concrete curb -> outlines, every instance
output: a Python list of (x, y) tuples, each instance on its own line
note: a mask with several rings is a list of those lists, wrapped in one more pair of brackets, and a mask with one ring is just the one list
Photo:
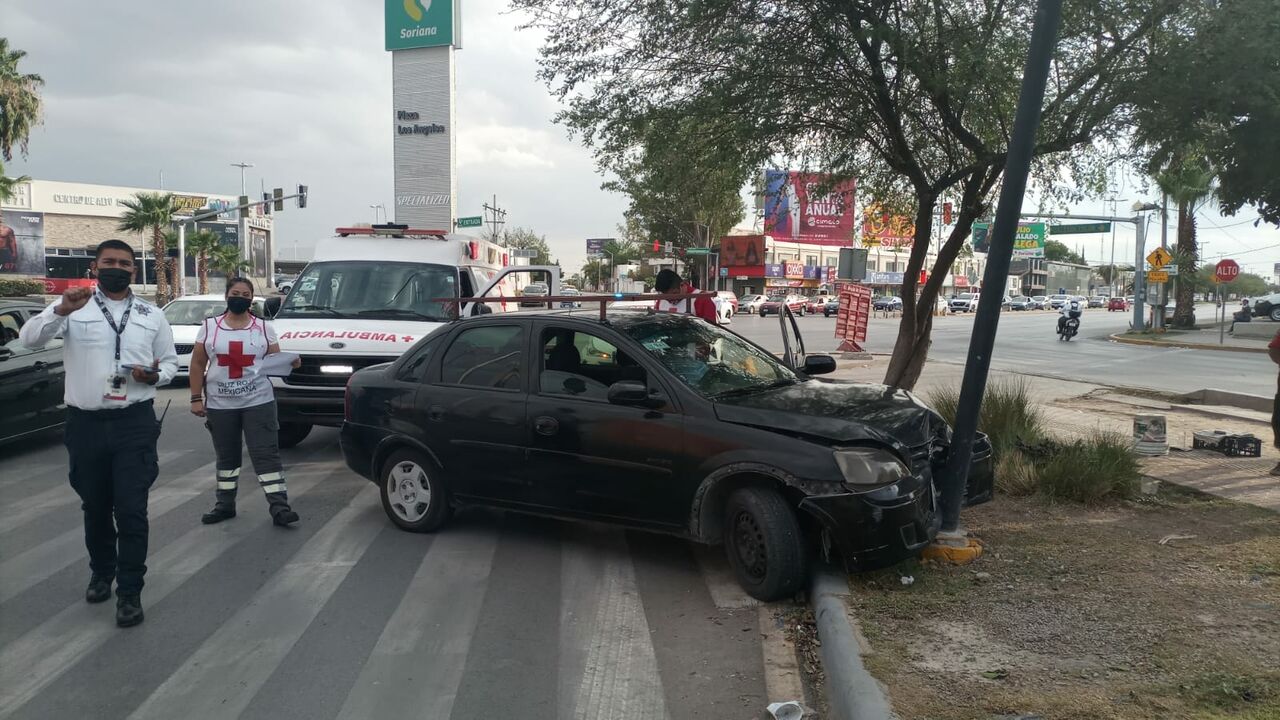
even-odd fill
[(862, 649), (851, 627), (848, 610), (848, 598), (851, 593), (846, 580), (831, 569), (822, 569), (815, 573), (811, 597), (821, 649), (822, 660), (827, 679), (827, 695), (833, 717), (837, 720), (896, 720), (895, 716), (879, 684), (866, 669), (862, 661)]
[(1119, 334), (1113, 334), (1108, 337), (1111, 341), (1123, 344), (1158, 347), (1164, 347), (1232, 352), (1255, 353), (1268, 353), (1267, 347), (1254, 348), (1184, 342), (1149, 340), (1130, 338), (1126, 338)]

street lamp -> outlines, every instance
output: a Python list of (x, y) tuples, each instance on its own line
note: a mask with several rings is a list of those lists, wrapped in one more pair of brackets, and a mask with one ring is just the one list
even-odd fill
[(374, 218), (374, 224), (378, 224), (378, 210), (381, 209), (383, 213), (383, 217), (386, 218), (385, 207), (383, 204), (370, 204), (368, 207), (373, 210)]
[(1145, 329), (1143, 314), (1146, 301), (1146, 283), (1145, 274), (1142, 270), (1145, 257), (1145, 219), (1138, 215), (1142, 212), (1161, 209), (1158, 204), (1149, 202), (1135, 201), (1130, 209), (1135, 213), (1134, 221), (1136, 238), (1135, 245), (1135, 261), (1134, 292), (1135, 296), (1133, 326), (1133, 331), (1141, 331)]

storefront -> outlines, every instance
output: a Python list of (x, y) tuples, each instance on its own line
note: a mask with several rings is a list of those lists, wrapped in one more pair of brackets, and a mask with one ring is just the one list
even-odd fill
[[(151, 232), (131, 233), (117, 228), (127, 209), (124, 204), (143, 192), (170, 192), (177, 200), (180, 214), (234, 207), (238, 199), (228, 195), (165, 191), (157, 189), (39, 180), (32, 180), (18, 185), (16, 195), (0, 209), (0, 244), (10, 246), (14, 261), (0, 264), (0, 275), (50, 280), (45, 285), (55, 290), (69, 280), (87, 278), (96, 245), (107, 239), (119, 239), (131, 244), (142, 261), (138, 277), (140, 284), (150, 284), (156, 274)], [(221, 214), (210, 221), (200, 223), (198, 228), (213, 230), (221, 236), (224, 244), (239, 245), (251, 263), (254, 278), (266, 278), (272, 250), (272, 218), (254, 209), (246, 223), (248, 230), (247, 246), (239, 237), (237, 217), (234, 211)], [(187, 257), (187, 276), (194, 279), (194, 258)], [(169, 257), (176, 257), (176, 249), (170, 249)], [(189, 280), (189, 290), (194, 286), (194, 280)]]
[(838, 257), (838, 247), (776, 241), (769, 235), (749, 235), (722, 237), (719, 252), (728, 289), (740, 296), (750, 294), (794, 293), (814, 296), (834, 281)]

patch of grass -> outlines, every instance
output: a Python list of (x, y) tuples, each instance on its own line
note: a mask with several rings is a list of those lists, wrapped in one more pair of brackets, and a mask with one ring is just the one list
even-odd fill
[[(995, 380), (987, 385), (979, 415), (978, 429), (989, 436), (993, 447), (994, 456), (997, 462), (1014, 451), (1020, 442), (1031, 443), (1039, 441), (1044, 435), (1045, 421), (1037, 406), (1030, 383), (1024, 378)], [(927, 401), (950, 425), (954, 426), (959, 400), (959, 388), (938, 388), (928, 392)]]
[(1223, 710), (1232, 711), (1265, 706), (1274, 708), (1273, 702), (1280, 699), (1280, 677), (1273, 675), (1260, 675), (1218, 671), (1213, 671), (1196, 676), (1179, 688), (1180, 694), (1196, 703), (1206, 710)]
[(996, 463), (995, 478), (996, 491), (1005, 495), (1020, 497), (1034, 494), (1038, 488), (1038, 473), (1034, 463), (1020, 451), (1015, 450), (1001, 457)]
[(1131, 447), (1131, 441), (1118, 433), (1097, 431), (1085, 439), (1053, 447), (1037, 465), (1037, 485), (1041, 493), (1052, 498), (1073, 501), (1091, 505), (1111, 500), (1132, 498), (1138, 495), (1142, 473), (1138, 460)]

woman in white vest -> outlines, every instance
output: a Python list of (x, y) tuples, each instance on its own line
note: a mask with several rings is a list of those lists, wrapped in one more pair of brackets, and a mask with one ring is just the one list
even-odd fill
[(216, 501), (214, 509), (202, 516), (202, 523), (211, 524), (235, 517), (238, 480), (240, 475), (243, 437), (259, 483), (266, 496), (274, 525), (285, 526), (298, 521), (299, 517), (290, 507), (279, 453), (277, 409), (270, 380), (262, 371), (262, 360), (268, 355), (279, 351), (277, 336), (271, 324), (249, 313), (255, 290), (250, 280), (236, 276), (227, 282), (227, 313), (205, 320), (197, 336), (190, 365), (191, 413), (206, 418), (217, 458)]

